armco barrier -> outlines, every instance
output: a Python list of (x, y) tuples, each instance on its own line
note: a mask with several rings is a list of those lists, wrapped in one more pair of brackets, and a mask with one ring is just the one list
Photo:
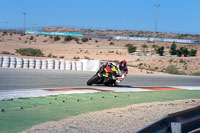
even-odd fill
[[(136, 132), (139, 133), (187, 133), (200, 128), (200, 106), (198, 106), (196, 107), (182, 111), (170, 114), (161, 119), (138, 131)], [(193, 131), (196, 133), (198, 132), (199, 133), (197, 130), (197, 132)]]
[(91, 60), (85, 59), (78, 61), (74, 61), (62, 60), (64, 59), (59, 60), (47, 59), (48, 60), (30, 59), (20, 58), (5, 56), (0, 56), (0, 67), (3, 68), (16, 68), (33, 69), (38, 69), (61, 70), (65, 70), (90, 71), (96, 71), (99, 69), (101, 62), (100, 60)]

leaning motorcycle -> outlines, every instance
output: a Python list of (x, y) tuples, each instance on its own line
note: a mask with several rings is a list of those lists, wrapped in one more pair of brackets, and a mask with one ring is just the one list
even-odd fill
[(103, 84), (107, 86), (114, 85), (115, 85), (116, 81), (118, 80), (116, 76), (116, 71), (117, 71), (115, 67), (110, 65), (105, 65), (101, 66), (95, 75), (90, 78), (87, 82), (87, 85), (92, 86), (90, 85), (97, 84)]

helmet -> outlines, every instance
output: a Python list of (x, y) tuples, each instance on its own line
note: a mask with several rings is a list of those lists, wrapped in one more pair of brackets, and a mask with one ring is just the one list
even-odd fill
[(127, 65), (126, 61), (121, 61), (119, 65), (119, 69), (122, 71), (126, 71), (127, 69)]

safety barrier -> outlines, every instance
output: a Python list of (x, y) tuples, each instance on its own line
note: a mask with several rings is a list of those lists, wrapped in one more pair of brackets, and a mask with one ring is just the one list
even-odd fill
[(27, 59), (23, 59), (23, 67), (24, 69), (28, 69), (29, 67), (29, 60)]
[(0, 56), (0, 67), (2, 67), (3, 58), (4, 57)]
[(23, 59), (21, 58), (16, 58), (16, 68), (22, 68), (23, 66)]
[(35, 69), (41, 69), (42, 62), (40, 61), (42, 60), (36, 60), (35, 63)]
[(65, 70), (71, 70), (72, 68), (72, 66), (71, 61), (65, 61)]
[(15, 68), (16, 66), (16, 58), (12, 57), (10, 57), (10, 68)]
[(136, 132), (139, 133), (175, 133), (187, 133), (200, 128), (200, 106), (199, 106), (186, 110), (170, 114), (161, 119), (138, 131)]
[(2, 67), (5, 68), (9, 68), (10, 64), (10, 57), (8, 56), (4, 56), (3, 58)]
[(96, 71), (99, 69), (101, 62), (100, 60), (92, 60), (84, 59), (79, 61), (75, 61), (63, 60), (64, 59), (59, 60), (47, 59), (48, 60), (33, 59), (29, 59), (14, 57), (4, 56), (0, 56), (0, 68), (16, 68), (33, 69), (41, 69), (58, 70), (65, 70), (82, 71)]
[(29, 69), (34, 69), (35, 67), (35, 60), (33, 59), (29, 59)]
[(31, 31), (27, 30), (25, 33), (25, 34), (29, 34), (42, 35), (47, 35), (62, 36), (70, 36), (79, 37), (83, 37), (83, 34), (82, 33), (68, 32), (54, 32), (40, 31)]
[(121, 40), (132, 40), (139, 41), (156, 42), (169, 42), (174, 43), (172, 42), (187, 44), (200, 44), (200, 41), (198, 40), (181, 39), (165, 38), (146, 37), (137, 37), (121, 36), (104, 35), (102, 34), (88, 34), (82, 33), (66, 32), (55, 32), (39, 31), (30, 31), (28, 30), (24, 33), (27, 34), (44, 35), (50, 35), (67, 36), (81, 37), (94, 38), (108, 39)]
[(60, 60), (60, 70), (65, 70), (65, 60)]
[(41, 70), (42, 69), (47, 69), (47, 60), (42, 60)]

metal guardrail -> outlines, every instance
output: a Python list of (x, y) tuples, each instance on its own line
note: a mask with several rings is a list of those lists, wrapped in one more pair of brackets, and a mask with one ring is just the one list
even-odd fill
[(158, 121), (136, 132), (139, 133), (186, 133), (194, 130), (200, 128), (200, 106), (197, 107), (182, 111), (170, 114), (169, 114), (165, 117)]

